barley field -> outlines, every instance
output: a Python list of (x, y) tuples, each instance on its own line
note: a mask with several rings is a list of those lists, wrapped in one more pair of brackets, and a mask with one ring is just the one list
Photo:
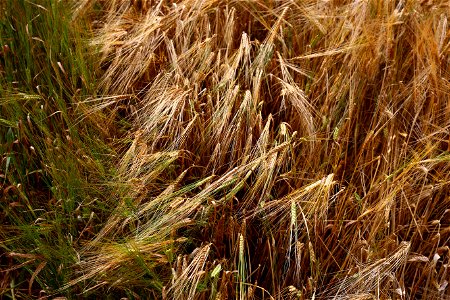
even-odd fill
[(0, 7), (0, 299), (250, 299), (450, 299), (450, 2), (440, 0), (99, 0), (1, 0)]

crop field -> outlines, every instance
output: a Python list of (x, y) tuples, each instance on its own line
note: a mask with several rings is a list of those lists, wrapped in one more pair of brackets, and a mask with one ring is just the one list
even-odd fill
[(0, 0), (0, 299), (150, 299), (174, 300), (269, 299), (450, 299), (450, 2), (439, 0), (123, 0)]

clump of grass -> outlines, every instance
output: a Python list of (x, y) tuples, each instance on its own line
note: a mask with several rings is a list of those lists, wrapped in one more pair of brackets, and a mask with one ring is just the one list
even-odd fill
[[(87, 35), (80, 35), (89, 31), (85, 18), (72, 21), (72, 9), (58, 1), (3, 1), (0, 5), (0, 44), (2, 48), (0, 56), (0, 191), (1, 198), (0, 211), (1, 228), (0, 233), (0, 294), (2, 298), (27, 298), (53, 295), (71, 279), (73, 267), (80, 259), (79, 253), (86, 241), (92, 239), (111, 209), (106, 196), (110, 188), (107, 184), (115, 167), (110, 163), (115, 154), (107, 142), (105, 134), (109, 128), (99, 128), (100, 121), (106, 117), (101, 112), (85, 117), (85, 98), (95, 95), (96, 79), (95, 57), (88, 55), (86, 44)], [(57, 294), (63, 296), (81, 292), (84, 287), (78, 287)]]
[[(83, 20), (95, 20), (89, 47), (93, 56), (87, 56), (81, 39), (50, 55), (51, 44), (38, 49), (28, 46), (25, 52), (50, 62), (32, 65), (31, 75), (5, 68), (4, 83), (8, 95), (16, 89), (14, 76), (23, 76), (22, 91), (46, 99), (47, 116), (34, 143), (44, 143), (50, 134), (50, 144), (33, 161), (42, 171), (42, 183), (29, 184), (33, 191), (48, 191), (45, 197), (63, 189), (68, 194), (54, 199), (79, 199), (79, 208), (95, 213), (83, 226), (55, 224), (51, 229), (67, 237), (48, 241), (36, 234), (26, 239), (45, 246), (58, 245), (51, 260), (28, 255), (50, 255), (36, 246), (18, 251), (19, 241), (9, 238), (39, 218), (35, 210), (43, 204), (27, 202), (30, 219), (7, 219), (5, 253), (19, 263), (28, 260), (22, 280), (39, 285), (47, 293), (101, 295), (105, 290), (131, 298), (148, 297), (168, 299), (369, 299), (441, 299), (449, 296), (447, 266), (450, 258), (449, 163), (450, 156), (449, 63), (450, 42), (447, 3), (415, 1), (214, 1), (94, 1), (78, 2), (64, 24), (83, 24)], [(15, 148), (13, 105), (20, 103), (17, 91), (13, 102), (5, 102), (5, 139)], [(55, 208), (42, 210), (69, 224), (76, 206), (60, 201)], [(80, 58), (99, 58), (98, 65), (72, 58), (66, 66), (53, 63), (55, 53), (78, 53)], [(46, 281), (58, 259), (74, 270), (61, 272), (65, 277), (49, 285)], [(53, 129), (78, 128), (75, 142), (55, 141)], [(47, 74), (45, 83), (57, 86), (34, 94), (36, 74)], [(4, 150), (6, 177), (11, 171), (11, 150)], [(23, 46), (31, 43), (24, 32), (13, 40)], [(22, 8), (30, 23), (33, 9)], [(65, 232), (80, 236), (75, 244)], [(18, 175), (27, 173), (13, 164)], [(23, 117), (27, 106), (20, 106)]]

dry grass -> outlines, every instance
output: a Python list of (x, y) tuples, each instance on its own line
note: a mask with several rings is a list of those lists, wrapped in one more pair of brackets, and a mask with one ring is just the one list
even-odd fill
[[(116, 170), (109, 183), (114, 189), (104, 198), (114, 209), (94, 238), (86, 239), (80, 249), (75, 271), (61, 290), (82, 286), (83, 291), (110, 290), (127, 292), (128, 297), (148, 297), (174, 299), (450, 299), (449, 276), (450, 249), (450, 49), (449, 4), (445, 1), (284, 1), (255, 1), (195, 0), (175, 1), (85, 0), (77, 4), (76, 17), (101, 8), (90, 47), (100, 51), (102, 74), (97, 96), (86, 102), (86, 116), (103, 115), (105, 124), (127, 122), (125, 135), (116, 136), (113, 146), (119, 154), (114, 162)], [(106, 135), (116, 131), (105, 128)]]
[[(212, 253), (188, 260), (189, 266), (165, 285), (171, 298), (214, 297), (243, 299), (290, 296), (304, 298), (440, 298), (447, 294), (450, 228), (449, 193), (449, 53), (448, 4), (441, 2), (330, 1), (326, 2), (266, 1), (207, 1), (189, 0), (170, 5), (164, 1), (104, 1), (105, 13), (92, 45), (100, 48), (105, 72), (100, 86), (104, 94), (134, 96), (120, 101), (126, 103), (132, 127), (129, 134), (134, 141), (120, 163), (120, 178), (140, 182), (126, 192), (134, 201), (134, 217), (124, 217), (121, 208), (106, 225), (103, 237), (92, 245), (94, 256), (85, 258), (87, 264), (94, 260), (99, 271), (114, 264), (108, 257), (110, 246), (103, 246), (102, 240), (123, 238), (123, 228), (128, 240), (138, 240), (137, 250), (148, 264), (164, 261), (166, 269), (178, 265), (163, 256), (158, 260), (148, 255), (147, 247), (157, 252), (189, 253), (189, 248), (167, 249), (167, 243), (181, 237), (190, 238), (190, 247), (206, 247)], [(207, 282), (207, 275), (220, 261), (222, 272), (215, 295), (197, 288), (200, 273)], [(107, 277), (122, 275), (111, 270)], [(122, 257), (117, 265), (127, 265)], [(136, 262), (133, 269), (143, 269)], [(151, 247), (156, 241), (159, 251)]]
[[(184, 273), (195, 271), (190, 280), (175, 276), (167, 287), (169, 291), (189, 289), (189, 293), (170, 294), (176, 299), (209, 297), (246, 299), (266, 297), (381, 298), (441, 298), (446, 294), (450, 219), (449, 202), (449, 55), (448, 5), (444, 2), (322, 1), (206, 1), (188, 0), (170, 4), (164, 1), (104, 1), (105, 13), (92, 45), (99, 46), (105, 71), (100, 90), (109, 95), (134, 95), (125, 100), (132, 126), (129, 136), (135, 140), (122, 160), (120, 177), (140, 182), (128, 192), (136, 201), (134, 218), (115, 215), (105, 227), (104, 239), (116, 239), (116, 227), (129, 228), (128, 240), (140, 239), (139, 252), (152, 245), (156, 232), (161, 246), (175, 238), (188, 237), (192, 248), (211, 243), (211, 253), (192, 266), (194, 258)], [(214, 296), (210, 289), (192, 291), (200, 273), (205, 277), (219, 262), (223, 271)], [(94, 261), (109, 255), (104, 247), (99, 252), (94, 244)], [(140, 225), (131, 230), (131, 220)], [(145, 254), (148, 263), (155, 260)]]

